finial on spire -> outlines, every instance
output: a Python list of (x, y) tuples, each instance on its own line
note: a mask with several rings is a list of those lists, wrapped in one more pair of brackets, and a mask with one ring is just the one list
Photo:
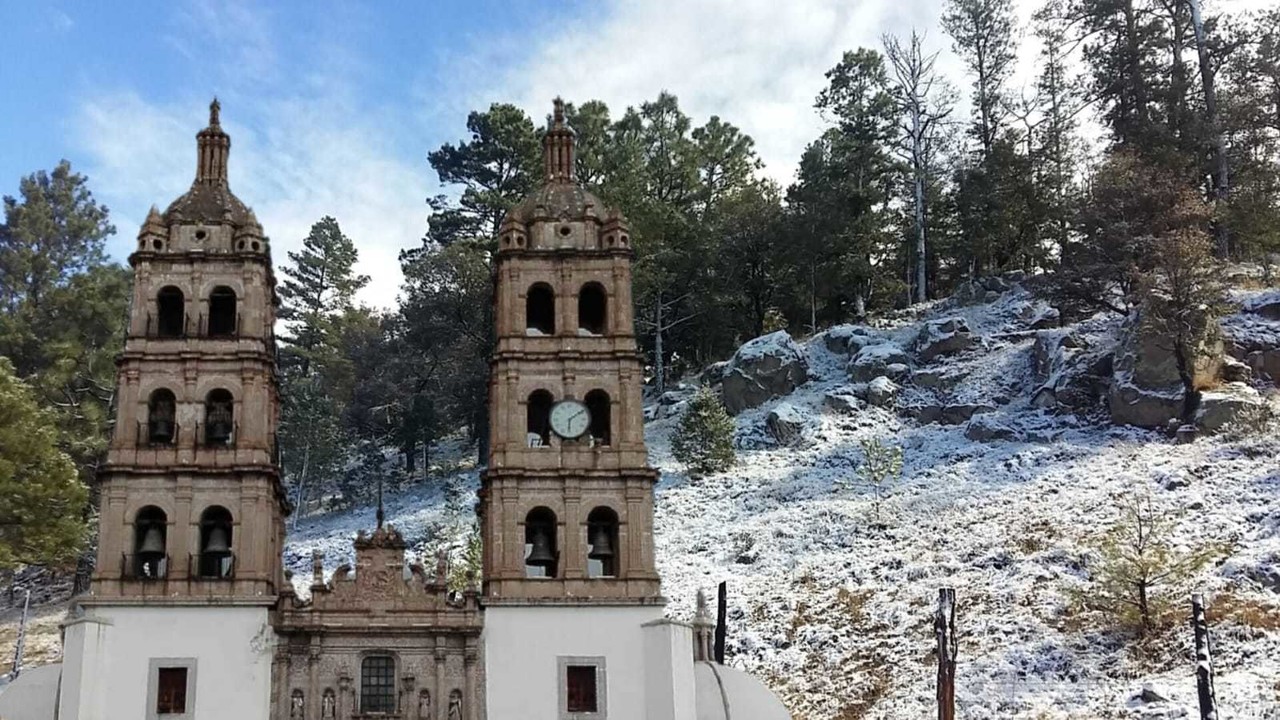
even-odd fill
[(212, 185), (227, 185), (227, 169), (230, 144), (230, 139), (220, 126), (220, 103), (216, 96), (210, 104), (209, 126), (197, 133), (198, 157), (196, 179), (197, 183)]
[(545, 171), (549, 182), (574, 182), (575, 131), (567, 124), (565, 117), (565, 104), (562, 98), (556, 96), (553, 106), (553, 114), (543, 139)]
[(216, 127), (220, 125), (220, 103), (215, 94), (210, 106), (210, 114), (209, 125), (212, 127)]

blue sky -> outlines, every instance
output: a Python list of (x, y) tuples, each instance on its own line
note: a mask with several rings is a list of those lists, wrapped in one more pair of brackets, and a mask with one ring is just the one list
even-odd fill
[[(179, 0), (175, 2), (0, 2), (0, 22), (6, 44), (0, 79), (0, 194), (15, 194), (19, 177), (65, 158), (88, 176), (95, 195), (111, 209), (118, 232), (110, 248), (123, 261), (150, 205), (164, 206), (188, 187), (194, 172), (194, 135), (206, 122), (209, 99), (221, 98), (223, 126), (232, 135), (231, 186), (255, 210), (272, 240), (278, 265), (322, 215), (333, 214), (361, 251), (360, 270), (374, 278), (361, 297), (375, 306), (393, 305), (399, 284), (398, 251), (417, 244), (427, 224), (426, 198), (441, 190), (425, 159), (429, 150), (464, 137), (466, 113), (496, 101), (514, 102), (541, 120), (558, 94), (575, 103), (598, 97), (616, 113), (669, 89), (698, 124), (717, 114), (754, 137), (768, 175), (786, 183), (802, 150), (823, 128), (812, 101), (843, 51), (863, 45), (879, 48), (881, 34), (922, 29), (943, 70), (960, 86), (965, 82), (936, 23), (941, 0), (425, 0), (413, 2), (251, 2), (247, 0)], [(1028, 38), (1023, 55), (1028, 77), (1036, 51)], [(1035, 0), (1016, 0), (1020, 15), (1028, 17)], [(1217, 0), (1234, 6), (1261, 4), (1260, 0)]]

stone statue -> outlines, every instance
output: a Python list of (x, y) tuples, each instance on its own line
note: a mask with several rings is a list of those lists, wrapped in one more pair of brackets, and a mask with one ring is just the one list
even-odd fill
[(429, 691), (424, 689), (419, 694), (417, 720), (430, 720), (431, 716), (431, 700)]
[(334, 720), (336, 717), (336, 703), (334, 693), (332, 689), (326, 689), (323, 696), (322, 705), (322, 720)]
[(447, 720), (462, 720), (463, 716), (462, 709), (462, 693), (458, 690), (453, 690), (450, 695), (447, 718)]
[(305, 716), (305, 701), (303, 691), (299, 689), (295, 689), (292, 693), (289, 720), (304, 720)]

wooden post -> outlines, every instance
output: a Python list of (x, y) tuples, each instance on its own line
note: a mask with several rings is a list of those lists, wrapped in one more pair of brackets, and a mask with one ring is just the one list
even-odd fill
[(1218, 720), (1213, 682), (1212, 657), (1203, 594), (1195, 592), (1192, 596), (1192, 623), (1194, 634), (1198, 699), (1201, 720)]
[(714, 655), (715, 661), (723, 666), (725, 659), (725, 645), (727, 630), (727, 581), (722, 581), (718, 587), (718, 597), (717, 620), (714, 638)]
[(10, 679), (16, 679), (22, 670), (26, 627), (27, 626), (31, 592), (28, 587), (25, 591), (25, 598), (23, 608), (17, 634), (13, 664), (10, 674)]
[(938, 705), (938, 720), (955, 720), (955, 691), (954, 687), (957, 647), (955, 632), (955, 590), (951, 588), (940, 588), (934, 624), (938, 663), (937, 695)]

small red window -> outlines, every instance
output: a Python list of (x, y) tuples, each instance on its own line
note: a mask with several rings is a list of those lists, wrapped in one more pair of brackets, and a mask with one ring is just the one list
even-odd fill
[(156, 711), (158, 715), (171, 714), (185, 714), (187, 710), (187, 668), (183, 667), (176, 668), (158, 668), (158, 689), (156, 703)]
[(567, 711), (573, 713), (598, 713), (597, 694), (597, 674), (595, 666), (579, 666), (569, 665), (567, 669)]

